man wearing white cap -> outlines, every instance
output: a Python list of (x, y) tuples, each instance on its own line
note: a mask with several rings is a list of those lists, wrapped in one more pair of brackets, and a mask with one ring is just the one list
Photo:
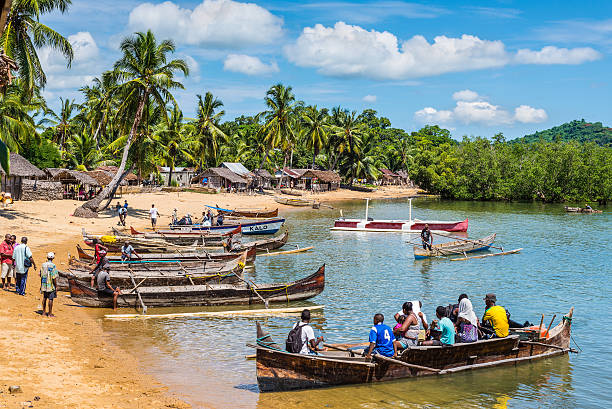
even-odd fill
[[(40, 273), (41, 281), (41, 292), (43, 295), (42, 316), (55, 317), (52, 312), (53, 305), (53, 301), (56, 297), (57, 280), (58, 274), (56, 266), (53, 262), (55, 256), (53, 252), (49, 252), (47, 255), (47, 260), (41, 267)], [(47, 301), (48, 299), (48, 313), (45, 312)]]

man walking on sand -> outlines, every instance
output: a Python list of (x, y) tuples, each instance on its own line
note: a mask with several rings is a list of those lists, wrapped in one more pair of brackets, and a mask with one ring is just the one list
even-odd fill
[(13, 251), (13, 257), (15, 265), (16, 287), (16, 293), (23, 296), (25, 295), (27, 276), (29, 268), (32, 267), (37, 268), (31, 251), (27, 243), (27, 237), (22, 237), (21, 242)]
[[(49, 252), (47, 255), (47, 261), (42, 266), (40, 271), (41, 283), (41, 293), (43, 294), (42, 311), (42, 316), (55, 317), (52, 312), (53, 305), (53, 301), (57, 296), (56, 292), (58, 272), (53, 260), (55, 256), (53, 252)], [(48, 313), (46, 313), (46, 306), (48, 300)]]
[(6, 234), (5, 239), (0, 245), (0, 253), (1, 271), (0, 276), (2, 283), (1, 287), (8, 290), (11, 283), (11, 279), (14, 275), (13, 264), (12, 255), (13, 257), (13, 247), (10, 234)]
[(150, 213), (151, 225), (153, 229), (155, 229), (157, 221), (159, 214), (158, 210), (156, 209), (154, 204), (152, 204), (152, 206), (149, 212)]

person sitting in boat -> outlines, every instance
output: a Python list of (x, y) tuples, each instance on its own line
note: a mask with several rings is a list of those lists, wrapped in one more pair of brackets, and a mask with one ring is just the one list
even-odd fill
[(172, 217), (172, 225), (177, 225), (179, 221), (178, 218), (178, 210), (176, 208), (173, 210)]
[(507, 313), (504, 307), (496, 305), (496, 295), (493, 293), (487, 293), (484, 299), (486, 306), (485, 313), (482, 319), (484, 325), (480, 328), (487, 334), (487, 338), (502, 338), (508, 336), (509, 332), (509, 325)]
[(222, 226), (224, 221), (224, 216), (223, 214), (219, 214), (217, 217), (217, 226)]
[(401, 336), (400, 340), (395, 342), (397, 350), (403, 350), (413, 346), (417, 346), (419, 333), (421, 328), (419, 323), (419, 319), (413, 310), (413, 302), (405, 302), (403, 305), (402, 312), (406, 317), (403, 322), (401, 327), (394, 333)]
[(319, 344), (324, 341), (322, 336), (315, 337), (313, 328), (309, 324), (311, 318), (310, 309), (304, 309), (301, 314), (301, 322), (296, 322), (293, 327), (288, 336), (286, 344), (287, 350), (290, 352), (304, 354), (318, 355), (317, 351), (322, 351), (326, 349), (318, 348)]
[(394, 339), (392, 329), (384, 324), (384, 314), (378, 313), (373, 316), (373, 323), (374, 325), (371, 329), (369, 335), (369, 347), (365, 354), (365, 358), (371, 358), (372, 354), (379, 354), (387, 357), (391, 357), (397, 355), (397, 343)]
[(459, 301), (456, 326), (456, 330), (458, 337), (458, 342), (465, 343), (474, 342), (478, 340), (478, 320), (474, 311), (473, 310), (473, 305), (466, 294), (460, 294), (458, 301)]
[(431, 251), (433, 242), (433, 237), (432, 235), (428, 224), (425, 224), (425, 225), (421, 232), (421, 237), (422, 241), (423, 249), (427, 249)]
[(107, 257), (107, 253), (105, 249), (104, 250), (100, 250), (99, 255), (99, 260), (96, 265), (89, 274), (92, 274), (91, 283), (91, 287), (94, 287), (94, 283), (96, 282), (99, 272), (103, 270), (110, 270), (110, 263)]
[(129, 241), (127, 241), (122, 245), (121, 250), (121, 260), (123, 261), (127, 261), (131, 260), (133, 255), (139, 259), (143, 258), (141, 256), (137, 254), (137, 253)]
[(589, 204), (585, 204), (585, 209), (588, 210), (592, 210), (592, 208)]
[(98, 263), (99, 263), (101, 258), (102, 253), (106, 254), (108, 250), (105, 246), (102, 245), (100, 240), (96, 238), (95, 237), (92, 241), (94, 245), (94, 256), (97, 264)]
[(208, 215), (207, 214), (203, 216), (202, 226), (205, 227), (211, 227), (212, 223), (212, 222)]
[(113, 297), (113, 309), (116, 310), (117, 308), (117, 299), (121, 292), (120, 287), (113, 288), (110, 283), (110, 273), (108, 269), (104, 269), (98, 273), (96, 280), (97, 284), (97, 294), (99, 298), (109, 297)]
[(393, 332), (395, 336), (395, 340), (398, 341), (402, 339), (403, 334), (399, 332), (406, 318), (406, 315), (403, 315), (403, 311), (402, 310), (402, 314), (398, 316), (397, 313), (395, 317), (397, 322), (393, 329)]
[(450, 346), (454, 345), (455, 341), (455, 327), (452, 322), (449, 318), (445, 316), (446, 312), (446, 308), (442, 306), (438, 306), (436, 309), (436, 315), (438, 319), (431, 322), (431, 330), (437, 330), (440, 334), (439, 339), (428, 340), (423, 342), (422, 345), (431, 346)]

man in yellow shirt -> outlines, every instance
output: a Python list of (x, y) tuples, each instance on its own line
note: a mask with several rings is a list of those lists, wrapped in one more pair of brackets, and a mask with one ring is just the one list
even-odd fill
[(494, 293), (490, 293), (485, 296), (484, 300), (486, 305), (486, 309), (482, 321), (484, 323), (489, 323), (492, 327), (495, 333), (495, 337), (502, 338), (509, 335), (509, 325), (506, 310), (502, 307), (496, 305), (496, 296)]

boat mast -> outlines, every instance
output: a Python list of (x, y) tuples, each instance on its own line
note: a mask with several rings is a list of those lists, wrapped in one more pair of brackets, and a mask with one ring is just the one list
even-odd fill
[(368, 221), (368, 216), (369, 204), (369, 200), (371, 199), (367, 198), (365, 199), (366, 201), (366, 206), (365, 217), (365, 221)]
[(412, 198), (409, 198), (409, 222), (413, 223), (412, 222)]

